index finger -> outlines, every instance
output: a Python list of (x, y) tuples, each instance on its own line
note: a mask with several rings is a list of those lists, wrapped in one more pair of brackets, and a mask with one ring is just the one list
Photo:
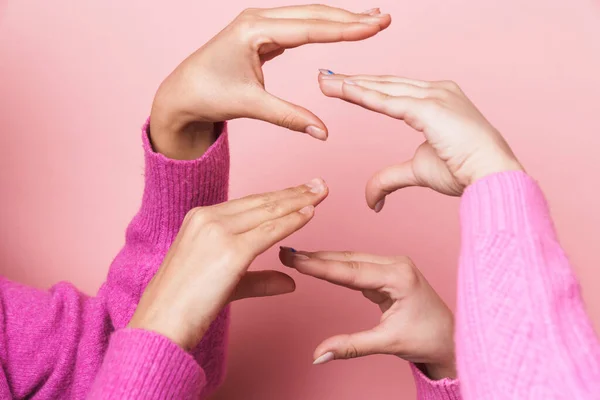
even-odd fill
[(375, 22), (384, 21), (387, 14), (381, 14), (379, 9), (374, 9), (361, 13), (356, 13), (343, 9), (320, 4), (314, 4), (312, 5), (288, 6), (257, 10), (259, 15), (270, 18), (291, 19), (321, 19), (342, 22), (364, 22), (371, 21)]
[(382, 288), (387, 282), (387, 269), (385, 265), (362, 261), (350, 261), (330, 260), (312, 257), (306, 254), (282, 250), (280, 253), (280, 259), (284, 265), (294, 268), (299, 272), (334, 284), (359, 290), (366, 290), (370, 289), (374, 290)]
[(311, 43), (328, 43), (348, 41), (357, 41), (366, 39), (375, 35), (388, 26), (391, 22), (391, 17), (382, 18), (382, 23), (374, 24), (354, 22), (348, 23), (315, 19), (285, 19), (281, 20), (269, 19), (262, 20), (262, 34), (268, 38), (269, 42), (274, 42), (285, 48), (292, 48)]

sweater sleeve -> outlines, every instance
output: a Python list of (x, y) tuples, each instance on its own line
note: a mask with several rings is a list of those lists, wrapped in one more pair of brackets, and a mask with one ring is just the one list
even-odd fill
[(185, 215), (191, 208), (219, 203), (227, 200), (229, 165), (227, 133), (224, 125), (217, 140), (200, 159), (191, 161), (170, 160), (152, 150), (146, 124), (142, 134), (145, 157), (145, 187), (140, 210), (127, 228), (125, 245), (113, 261), (106, 280), (95, 297), (85, 296), (68, 283), (59, 283), (46, 292), (0, 279), (0, 398), (83, 399), (89, 394), (94, 398), (138, 398), (142, 399), (191, 398), (206, 398), (222, 381), (224, 374), (229, 310), (222, 311), (213, 323), (197, 348), (188, 354), (165, 338), (152, 333), (125, 329), (147, 284), (157, 271), (178, 230)]
[(584, 306), (579, 285), (571, 266), (559, 243), (545, 198), (535, 181), (522, 172), (507, 172), (486, 177), (468, 188), (463, 197), (461, 206), (462, 245), (459, 272), (456, 339), (457, 345), (457, 361), (462, 395), (466, 399), (600, 399), (600, 345)]
[(151, 400), (174, 399), (196, 399), (202, 388), (206, 383), (203, 371), (191, 355), (163, 336), (148, 331), (127, 329), (122, 329), (112, 335), (102, 366), (88, 395), (88, 399), (138, 399)]
[(417, 392), (417, 400), (462, 400), (458, 379), (445, 378), (440, 380), (433, 380), (429, 378), (417, 367), (412, 363), (410, 363), (411, 370), (414, 378)]

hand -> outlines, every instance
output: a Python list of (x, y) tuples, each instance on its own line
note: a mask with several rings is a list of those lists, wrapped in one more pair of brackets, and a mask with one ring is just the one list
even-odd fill
[(282, 7), (269, 9), (249, 9), (243, 12), (228, 26), (178, 66), (159, 88), (153, 104), (151, 122), (151, 132), (159, 137), (176, 133), (186, 136), (191, 131), (211, 131), (212, 123), (245, 117), (262, 120), (294, 130), (304, 132), (323, 140), (327, 138), (327, 130), (323, 122), (311, 112), (268, 93), (265, 89), (262, 64), (282, 54), (285, 50), (311, 43), (325, 43), (362, 40), (370, 37), (391, 25), (390, 15), (382, 15), (377, 8), (360, 14), (322, 5)]
[(308, 223), (314, 215), (314, 209), (329, 193), (323, 180), (317, 179), (308, 184), (276, 192), (250, 196), (213, 206), (194, 209), (188, 213), (176, 238), (157, 273), (148, 285), (132, 318), (129, 327), (154, 331), (167, 337), (185, 349), (194, 348), (222, 308), (230, 301), (250, 297), (269, 296), (292, 292), (295, 288), (294, 281), (287, 275), (274, 271), (247, 272), (248, 267), (257, 256), (279, 241), (285, 238)]
[(366, 195), (368, 205), (378, 213), (383, 207), (385, 196), (399, 189), (410, 186), (424, 186), (448, 195), (460, 196), (466, 187), (482, 177), (498, 172), (523, 169), (504, 138), (484, 117), (454, 82), (429, 82), (391, 76), (350, 76), (335, 74), (320, 74), (319, 81), (321, 89), (327, 96), (340, 98), (368, 109), (402, 120), (411, 127), (423, 133), (426, 140), (417, 150), (413, 159), (384, 169), (375, 174), (367, 184)]
[(367, 254), (346, 252), (304, 252), (282, 247), (280, 257), (283, 264), (304, 274), (355, 290), (360, 290), (365, 297), (379, 306), (383, 313), (379, 325), (370, 330), (331, 337), (320, 344), (314, 352), (315, 364), (320, 364), (336, 359), (345, 359), (375, 354), (391, 354), (420, 365), (421, 369), (432, 379), (455, 378), (456, 374), (453, 337), (454, 321), (452, 313), (408, 257), (386, 257)]

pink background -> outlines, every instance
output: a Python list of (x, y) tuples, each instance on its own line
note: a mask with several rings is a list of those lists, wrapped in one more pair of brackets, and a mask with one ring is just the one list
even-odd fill
[[(322, 175), (330, 185), (331, 195), (311, 225), (285, 243), (301, 249), (350, 249), (411, 256), (447, 301), (453, 305), (459, 237), (457, 201), (420, 189), (409, 189), (393, 196), (378, 216), (363, 203), (364, 182), (378, 168), (409, 157), (421, 138), (400, 123), (321, 96), (316, 83), (317, 67), (341, 72), (388, 73), (420, 78), (456, 80), (508, 139), (532, 175), (539, 179), (550, 200), (562, 240), (578, 271), (592, 318), (600, 327), (600, 254), (597, 249), (600, 236), (599, 181), (600, 9), (596, 2), (581, 0), (380, 1), (376, 4), (339, 0), (330, 3), (359, 11), (376, 6), (392, 14), (394, 22), (388, 31), (364, 43), (306, 47), (292, 51), (266, 67), (267, 85), (276, 93), (310, 107), (329, 124), (330, 139), (326, 144), (251, 120), (232, 123), (232, 197), (302, 182)], [(100, 286), (111, 260), (123, 243), (124, 229), (140, 203), (142, 185), (142, 163), (139, 129), (147, 115), (155, 88), (177, 62), (198, 47), (247, 6), (273, 6), (288, 3), (271, 0), (206, 2), (202, 1), (83, 1), (0, 0), (0, 185), (0, 272), (7, 277), (43, 287), (60, 280), (70, 280), (91, 294)], [(379, 319), (378, 310), (358, 294), (299, 276), (297, 293), (275, 300), (255, 300), (235, 304), (228, 380), (216, 399), (315, 399), (412, 398), (414, 391), (406, 363), (392, 357), (378, 356), (314, 367), (310, 364), (314, 347), (328, 335), (371, 327)], [(279, 268), (275, 251), (269, 251), (255, 263), (258, 267)]]

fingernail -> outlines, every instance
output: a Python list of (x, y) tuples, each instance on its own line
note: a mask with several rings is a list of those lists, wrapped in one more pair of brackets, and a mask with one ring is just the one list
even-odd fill
[(284, 246), (280, 246), (280, 250), (285, 251), (289, 251), (293, 253), (296, 253), (296, 250), (293, 248)]
[(368, 10), (367, 10), (360, 13), (360, 14), (371, 15), (375, 15), (380, 13), (380, 9), (378, 8), (373, 8)]
[(382, 209), (384, 207), (385, 201), (385, 196), (384, 198), (377, 202), (374, 208), (374, 211), (377, 213), (379, 213)]
[(321, 140), (326, 140), (327, 138), (327, 133), (322, 129), (318, 127), (314, 126), (308, 126), (305, 131), (308, 134)]
[(310, 205), (308, 206), (306, 206), (300, 210), (298, 211), (301, 213), (306, 215), (310, 215), (314, 209), (314, 206)]
[(328, 75), (333, 75), (336, 74), (332, 71), (327, 69), (319, 69), (319, 71), (321, 74)]
[(306, 186), (310, 188), (310, 192), (315, 193), (321, 193), (325, 190), (325, 186), (323, 181), (319, 178), (315, 178), (306, 184)]
[(381, 23), (381, 19), (388, 15), (389, 14), (382, 14), (380, 15), (373, 15), (368, 17), (364, 17), (360, 19), (360, 22), (368, 24), (373, 24), (377, 25)]
[(344, 81), (342, 81), (346, 84), (351, 85), (357, 85), (357, 83), (353, 81), (348, 79), (344, 79)]
[(333, 360), (334, 360), (334, 355), (332, 352), (328, 352), (318, 357), (315, 361), (314, 359), (313, 365), (315, 365), (324, 364)]

